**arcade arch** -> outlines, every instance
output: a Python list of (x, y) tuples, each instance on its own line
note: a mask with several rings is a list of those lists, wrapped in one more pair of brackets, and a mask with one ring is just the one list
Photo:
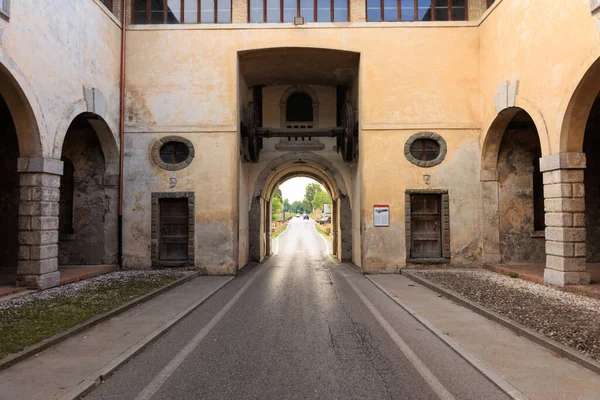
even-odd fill
[(302, 153), (298, 152), (284, 155), (271, 161), (260, 173), (255, 185), (249, 211), (249, 245), (250, 259), (254, 261), (261, 261), (267, 256), (271, 254), (271, 201), (274, 193), (281, 183), (295, 177), (307, 177), (315, 180), (323, 185), (332, 199), (332, 216), (333, 238), (332, 254), (341, 260), (352, 260), (352, 216), (350, 198), (343, 178), (335, 166), (324, 158), (311, 153)]
[(545, 245), (544, 236), (545, 224), (543, 182), (539, 161), (542, 155), (542, 151), (537, 127), (529, 113), (521, 108), (513, 107), (501, 111), (490, 127), (483, 146), (481, 180), (483, 225), (483, 260), (485, 264), (506, 263), (543, 263), (545, 259)]
[(112, 136), (110, 129), (102, 118), (92, 113), (82, 113), (73, 119), (67, 131), (62, 145), (61, 158), (64, 164), (64, 172), (61, 178), (59, 211), (59, 246), (58, 261), (60, 265), (84, 265), (117, 264), (117, 254), (118, 170), (118, 152), (116, 142), (110, 140)]

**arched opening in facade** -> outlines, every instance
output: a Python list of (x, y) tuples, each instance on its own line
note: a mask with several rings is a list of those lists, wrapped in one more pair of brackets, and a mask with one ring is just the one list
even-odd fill
[(545, 224), (543, 182), (539, 161), (542, 155), (539, 136), (535, 123), (529, 114), (521, 108), (513, 107), (502, 111), (492, 125), (485, 142), (482, 157), (482, 201), (484, 222), (483, 237), (484, 264), (537, 264), (545, 262)]
[(320, 183), (328, 193), (331, 199), (332, 231), (332, 244), (331, 253), (340, 260), (352, 260), (352, 213), (349, 194), (342, 176), (327, 160), (321, 159), (317, 156), (304, 155), (300, 153), (285, 156), (275, 160), (261, 172), (256, 182), (248, 216), (249, 226), (249, 244), (250, 260), (255, 261), (261, 261), (266, 257), (272, 254), (271, 229), (271, 203), (275, 190), (284, 182), (295, 177), (308, 177)]
[(17, 160), (21, 157), (42, 157), (41, 137), (33, 110), (24, 92), (18, 82), (5, 66), (0, 64), (0, 177), (0, 213), (2, 220), (0, 224), (0, 239), (2, 243), (0, 247), (0, 284), (14, 284), (16, 279), (17, 267), (19, 260), (19, 214), (20, 192), (20, 178)]
[(303, 92), (297, 92), (288, 97), (286, 104), (286, 127), (290, 128), (307, 127), (312, 127), (314, 122), (313, 107), (313, 100), (309, 95)]
[(117, 263), (117, 223), (118, 201), (118, 183), (116, 166), (118, 154), (109, 128), (99, 116), (89, 113), (85, 113), (76, 117), (70, 125), (64, 138), (61, 155), (61, 159), (64, 163), (60, 187), (59, 216), (59, 248), (58, 259), (59, 265), (113, 265)]
[[(569, 271), (561, 271), (561, 284), (600, 284), (600, 161), (597, 156), (600, 151), (600, 59), (595, 61), (583, 76), (569, 100), (561, 128), (559, 168), (556, 173), (561, 175), (563, 181), (567, 179), (571, 189), (569, 200), (573, 205), (571, 210), (566, 210), (571, 217), (565, 226), (580, 234), (563, 244), (574, 249), (562, 257), (568, 258), (570, 265)], [(579, 231), (585, 231), (585, 236), (581, 235)]]

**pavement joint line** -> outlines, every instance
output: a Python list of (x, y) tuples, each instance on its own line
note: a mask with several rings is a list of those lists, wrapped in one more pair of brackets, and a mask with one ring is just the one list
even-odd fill
[(204, 339), (216, 325), (227, 313), (239, 299), (248, 288), (265, 269), (262, 269), (257, 271), (229, 301), (198, 333), (152, 380), (136, 397), (135, 400), (142, 400), (149, 399), (160, 390), (163, 385), (176, 370), (201, 343)]
[(430, 321), (419, 314), (412, 308), (405, 303), (395, 297), (381, 285), (373, 280), (369, 275), (364, 276), (388, 297), (395, 302), (417, 321), (423, 325), (432, 333), (448, 345), (451, 349), (485, 376), (489, 380), (514, 400), (529, 400), (529, 398), (481, 361), (472, 354), (446, 335)]
[(345, 280), (376, 319), (400, 350), (426, 382), (441, 400), (455, 400), (454, 396), (451, 394), (412, 350), (409, 345), (405, 342), (392, 326), (390, 325), (376, 308), (356, 286), (347, 275), (342, 274)]
[(537, 344), (542, 346), (571, 361), (597, 374), (600, 374), (600, 363), (590, 358), (578, 353), (578, 352), (540, 334), (527, 327), (509, 319), (474, 302), (453, 291), (444, 288), (424, 278), (416, 276), (410, 272), (402, 271), (403, 275), (420, 284), (430, 289), (446, 296), (461, 305), (505, 327)]
[[(90, 393), (96, 386), (104, 381), (122, 366), (146, 347), (160, 338), (185, 317), (196, 309), (229, 283), (236, 277), (232, 276), (212, 291), (198, 300), (152, 332), (99, 369), (91, 374), (77, 385), (59, 397), (58, 400), (65, 400), (78, 399)], [(198, 273), (193, 277), (198, 277)]]
[(146, 302), (155, 297), (165, 292), (189, 281), (199, 276), (199, 271), (176, 280), (166, 285), (133, 300), (103, 314), (94, 317), (63, 332), (57, 334), (38, 343), (28, 347), (18, 353), (6, 357), (0, 360), (0, 371), (4, 370), (14, 365), (59, 343), (100, 323), (126, 311), (141, 303)]

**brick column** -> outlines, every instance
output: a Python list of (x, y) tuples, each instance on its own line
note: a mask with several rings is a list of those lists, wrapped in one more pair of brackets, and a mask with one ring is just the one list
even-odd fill
[(19, 238), (19, 257), (17, 273), (17, 285), (38, 289), (44, 289), (57, 286), (59, 282), (58, 259), (58, 244), (60, 180), (63, 170), (63, 162), (55, 159), (36, 157), (18, 159), (18, 170), (20, 174)]
[(584, 171), (586, 164), (586, 158), (584, 153), (560, 153), (540, 159), (540, 168), (543, 174), (545, 206), (546, 268), (544, 274), (545, 283), (561, 286), (568, 285), (590, 284), (590, 276), (586, 269), (585, 191), (584, 182)]

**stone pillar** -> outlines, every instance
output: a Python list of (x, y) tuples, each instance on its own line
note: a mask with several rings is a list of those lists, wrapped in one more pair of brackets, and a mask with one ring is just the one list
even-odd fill
[(60, 178), (63, 172), (63, 162), (59, 160), (39, 157), (18, 158), (18, 170), (20, 174), (19, 238), (19, 258), (17, 272), (17, 285), (37, 289), (45, 289), (59, 285), (58, 257), (58, 245)]
[(480, 170), (481, 192), (482, 220), (482, 260), (483, 264), (497, 264), (501, 262), (499, 224), (499, 209), (498, 176), (498, 170)]
[(584, 153), (560, 153), (540, 159), (540, 168), (543, 175), (545, 206), (546, 267), (544, 273), (544, 279), (545, 283), (561, 286), (568, 285), (590, 284), (590, 276), (586, 269), (586, 259), (585, 198), (584, 171), (586, 164), (586, 158)]
[[(347, 196), (342, 196), (338, 199), (339, 219), (339, 224), (341, 232), (341, 239), (340, 241), (341, 245), (338, 251), (341, 254), (340, 261), (352, 261), (352, 211), (350, 205), (350, 200)], [(339, 231), (337, 235), (340, 235)]]

